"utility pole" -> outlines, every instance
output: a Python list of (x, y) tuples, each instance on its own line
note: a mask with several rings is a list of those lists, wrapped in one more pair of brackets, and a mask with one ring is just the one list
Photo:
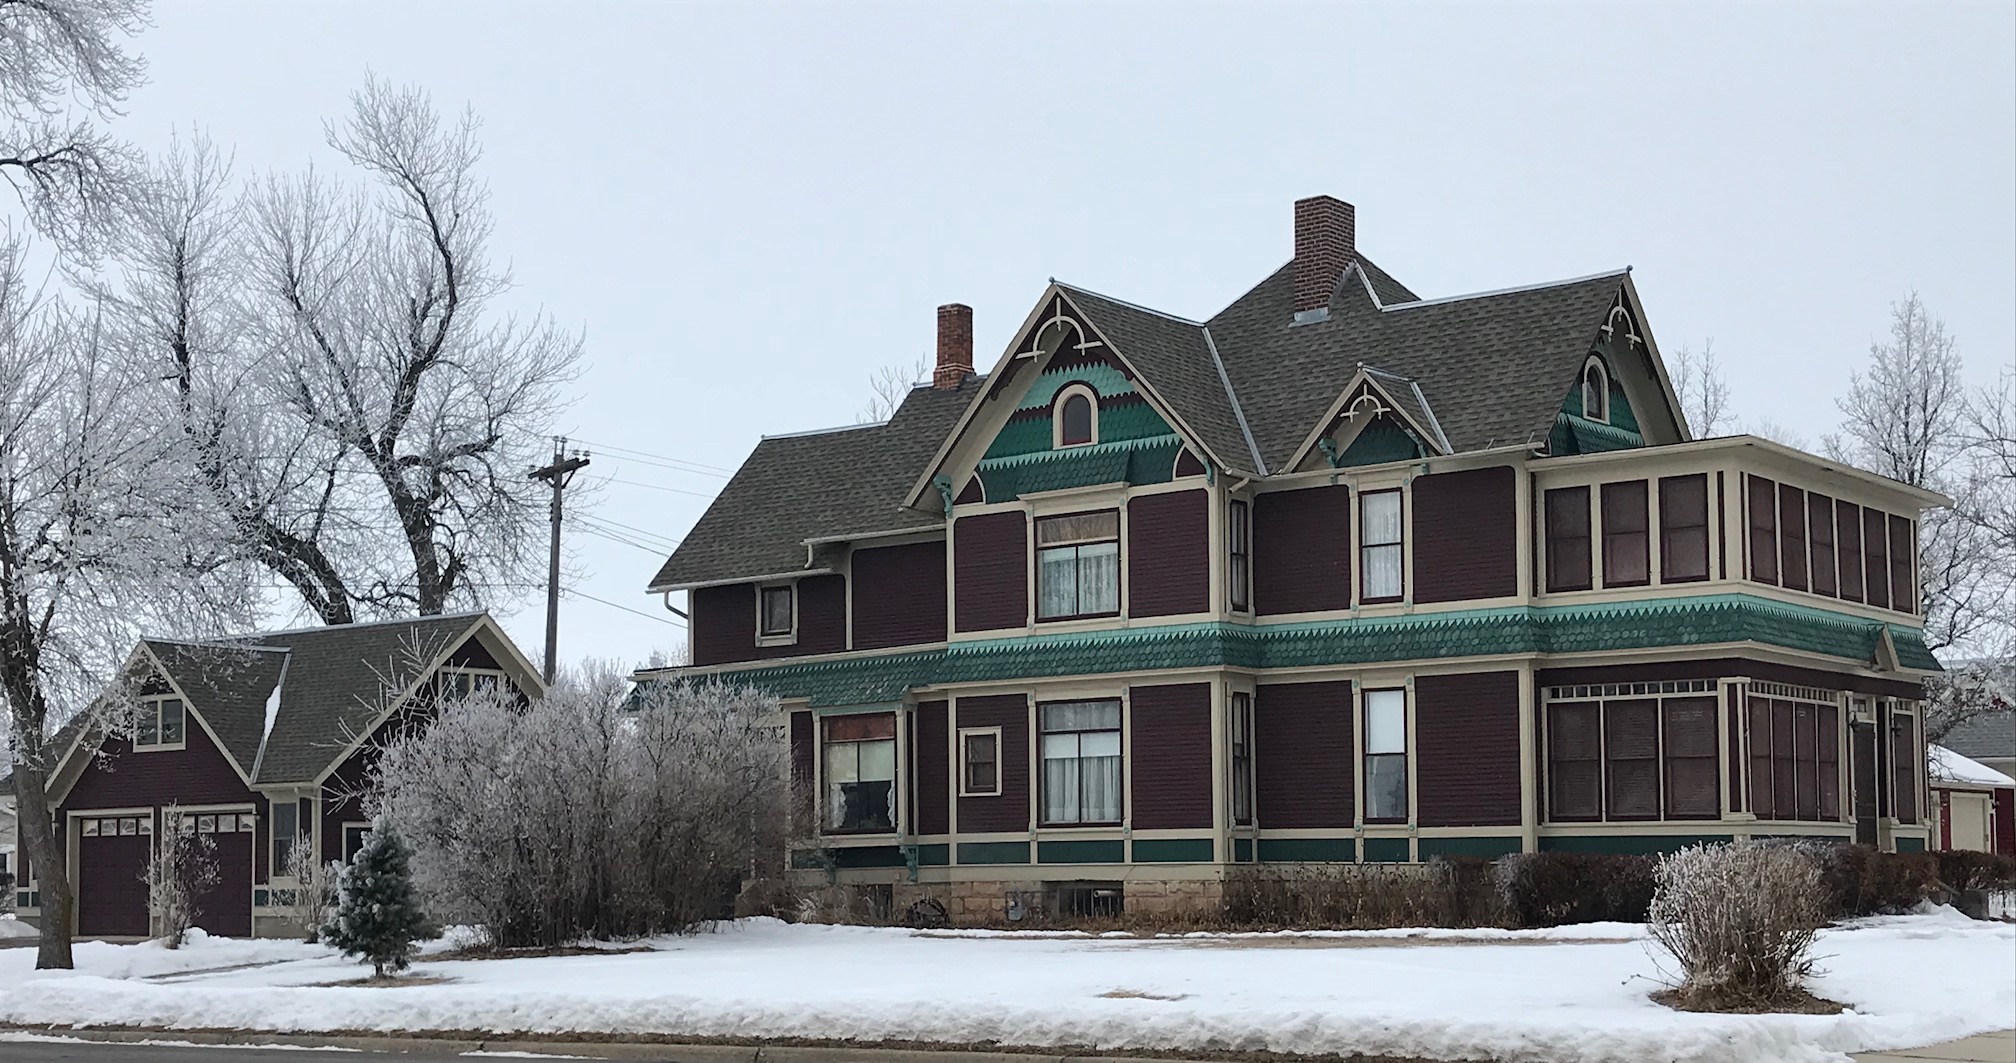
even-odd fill
[(554, 680), (556, 671), (560, 584), (561, 536), (564, 491), (576, 472), (590, 464), (589, 455), (584, 451), (566, 452), (566, 437), (559, 436), (555, 438), (554, 458), (549, 465), (529, 471), (529, 478), (548, 482), (553, 490), (550, 508), (551, 530), (543, 678), (549, 686)]

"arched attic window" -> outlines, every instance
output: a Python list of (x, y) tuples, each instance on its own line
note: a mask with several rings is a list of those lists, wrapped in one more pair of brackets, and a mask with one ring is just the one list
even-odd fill
[(1098, 416), (1097, 394), (1088, 386), (1081, 383), (1073, 383), (1060, 390), (1053, 403), (1054, 447), (1059, 448), (1089, 445), (1097, 442)]
[(1585, 417), (1591, 420), (1607, 424), (1609, 420), (1609, 381), (1606, 367), (1600, 358), (1592, 356), (1585, 364), (1582, 379), (1582, 410)]

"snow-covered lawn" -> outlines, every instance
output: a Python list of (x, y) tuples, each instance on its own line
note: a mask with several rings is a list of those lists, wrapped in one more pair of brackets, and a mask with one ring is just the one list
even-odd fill
[(414, 972), (442, 983), (390, 989), (325, 985), (367, 973), (314, 945), (205, 939), (172, 954), (156, 946), (79, 945), (76, 972), (33, 973), (31, 950), (0, 951), (0, 1023), (27, 1025), (133, 1025), (169, 1029), (238, 1028), (271, 1032), (456, 1030), (495, 1033), (637, 1032), (704, 1037), (780, 1037), (1350, 1053), (1565, 1063), (1588, 1061), (1819, 1061), (1852, 1051), (1913, 1046), (2008, 1027), (2016, 1013), (2016, 926), (1980, 923), (1942, 908), (1919, 915), (1866, 920), (1824, 933), (1816, 992), (1854, 1007), (1840, 1016), (1705, 1016), (1672, 1012), (1648, 1000), (1660, 969), (1639, 928), (1613, 924), (1530, 933), (1227, 935), (1157, 938), (941, 933), (744, 921), (698, 937), (652, 941), (646, 952), (483, 961), (424, 959)]
[(33, 927), (20, 921), (11, 913), (0, 914), (0, 939), (23, 938), (34, 937), (36, 932)]

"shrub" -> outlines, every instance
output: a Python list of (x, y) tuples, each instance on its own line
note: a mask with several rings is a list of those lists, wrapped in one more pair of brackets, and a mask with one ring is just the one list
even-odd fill
[(1938, 877), (1950, 890), (1957, 891), (2016, 889), (2016, 859), (2005, 855), (1966, 850), (1937, 852), (1934, 856), (1938, 865)]
[(1719, 844), (1689, 847), (1659, 859), (1656, 872), (1657, 888), (1649, 910), (1650, 936), (1673, 955), (1683, 974), (1674, 1003), (1690, 1010), (1750, 1010), (1805, 1003), (1808, 998), (1799, 985), (1813, 968), (1808, 953), (1827, 914), (1819, 869), (1807, 854), (1791, 847)]
[(336, 906), (320, 929), (320, 939), (348, 956), (357, 956), (373, 964), (376, 978), (408, 968), (419, 941), (440, 935), (425, 914), (411, 872), (412, 850), (396, 830), (382, 820), (376, 822), (361, 847), (338, 876)]
[(161, 940), (170, 950), (179, 948), (201, 912), (195, 899), (216, 884), (219, 873), (214, 854), (214, 838), (197, 832), (197, 819), (172, 805), (163, 811), (161, 839), (152, 851), (140, 878), (146, 887), (150, 914)]
[(1645, 922), (1655, 887), (1656, 861), (1642, 855), (1551, 852), (1512, 854), (1499, 860), (1497, 880), (1504, 904), (1519, 927), (1541, 927), (1598, 921)]
[(1470, 858), (1431, 861), (1426, 865), (1382, 864), (1340, 864), (1236, 869), (1227, 875), (1223, 889), (1223, 916), (1231, 926), (1251, 928), (1375, 929), (1414, 926), (1455, 927), (1505, 924), (1489, 862)]

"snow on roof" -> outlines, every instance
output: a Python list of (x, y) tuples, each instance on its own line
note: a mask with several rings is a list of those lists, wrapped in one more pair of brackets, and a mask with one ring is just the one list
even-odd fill
[(1937, 744), (1927, 746), (1929, 774), (1935, 782), (1948, 782), (1978, 786), (1997, 787), (2016, 787), (2016, 780), (2005, 774)]

